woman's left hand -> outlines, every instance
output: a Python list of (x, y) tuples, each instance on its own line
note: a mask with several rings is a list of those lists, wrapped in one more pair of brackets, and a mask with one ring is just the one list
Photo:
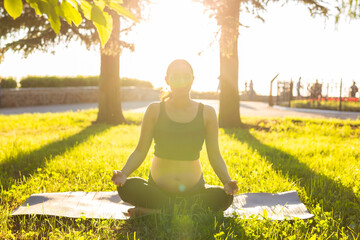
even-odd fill
[(124, 185), (127, 180), (127, 176), (122, 172), (117, 170), (114, 170), (113, 173), (112, 182), (117, 186), (119, 186), (123, 187)]
[(229, 195), (235, 195), (238, 191), (237, 181), (236, 180), (232, 180), (228, 182), (224, 185), (224, 187), (225, 193)]

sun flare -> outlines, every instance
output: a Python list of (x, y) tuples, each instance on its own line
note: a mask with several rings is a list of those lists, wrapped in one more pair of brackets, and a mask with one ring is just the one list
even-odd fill
[[(157, 86), (165, 87), (165, 83), (164, 79), (167, 66), (172, 61), (176, 59), (186, 59), (193, 66), (195, 78), (194, 88), (208, 90), (216, 90), (218, 82), (217, 78), (219, 73), (218, 66), (218, 58), (216, 49), (208, 49), (208, 47), (215, 36), (215, 32), (217, 28), (216, 23), (210, 19), (204, 12), (203, 6), (190, 0), (185, 0), (163, 1), (154, 2), (148, 17), (152, 20), (138, 26), (136, 36), (131, 36), (137, 39), (136, 46), (136, 52), (142, 52), (142, 57), (141, 62), (137, 62), (136, 67), (140, 68), (144, 79), (152, 77), (151, 81)], [(128, 63), (125, 68), (134, 67), (133, 61)], [(203, 51), (205, 53), (201, 56), (198, 54)]]
[[(268, 94), (270, 86), (269, 82), (276, 74), (280, 73), (278, 80), (284, 81), (295, 80), (301, 77), (304, 82), (314, 82), (317, 78), (321, 82), (340, 82), (341, 78), (347, 87), (354, 81), (359, 81), (360, 71), (352, 56), (360, 56), (360, 48), (356, 47), (360, 41), (359, 21), (348, 22), (344, 21), (340, 22), (336, 32), (332, 19), (326, 21), (322, 18), (312, 18), (304, 5), (288, 4), (282, 7), (278, 4), (270, 4), (263, 16), (265, 23), (255, 19), (253, 15), (241, 12), (240, 23), (251, 27), (240, 27), (240, 32), (238, 46), (239, 68), (239, 91), (244, 90), (244, 83), (253, 80), (255, 91), (260, 94)], [(167, 65), (175, 59), (184, 58), (193, 66), (195, 79), (192, 90), (201, 91), (216, 91), (218, 86), (219, 68), (219, 54), (218, 37), (216, 33), (219, 29), (214, 18), (209, 17), (202, 4), (189, 0), (152, 0), (152, 3), (145, 7), (145, 19), (126, 35), (121, 36), (122, 40), (134, 43), (136, 52), (123, 51), (120, 60), (120, 76), (135, 78), (151, 82), (156, 87), (166, 87), (164, 79)], [(87, 51), (84, 45), (73, 41), (66, 49), (63, 44), (51, 49), (46, 53), (36, 52), (23, 60), (21, 54), (9, 52), (5, 54), (5, 61), (0, 64), (0, 73), (2, 77), (14, 77), (18, 80), (28, 75), (55, 75), (59, 76), (98, 75), (100, 71), (100, 57), (98, 49)], [(55, 55), (51, 54), (51, 50), (55, 50)]]

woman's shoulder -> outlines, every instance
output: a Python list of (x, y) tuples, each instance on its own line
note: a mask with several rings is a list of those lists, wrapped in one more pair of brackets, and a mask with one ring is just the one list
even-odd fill
[(151, 118), (156, 121), (159, 115), (161, 102), (154, 102), (150, 104), (147, 108), (145, 114), (149, 116)]
[(201, 103), (202, 104), (203, 104), (203, 108), (204, 116), (207, 115), (211, 115), (216, 114), (216, 112), (213, 106), (205, 104)]
[(200, 102), (198, 103), (203, 105), (203, 117), (205, 121), (206, 122), (210, 120), (213, 120), (215, 116), (215, 120), (216, 118), (216, 112), (213, 106), (209, 105), (208, 105)]

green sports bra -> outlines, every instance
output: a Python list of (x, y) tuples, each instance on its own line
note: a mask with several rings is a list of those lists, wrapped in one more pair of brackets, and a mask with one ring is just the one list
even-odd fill
[(162, 158), (173, 160), (188, 160), (190, 161), (199, 159), (200, 154), (205, 136), (205, 130), (203, 116), (203, 104), (199, 103), (197, 115), (192, 121), (185, 123), (176, 122), (170, 119), (167, 114), (165, 108), (165, 102), (160, 102), (160, 111), (158, 119), (154, 129), (155, 156)]

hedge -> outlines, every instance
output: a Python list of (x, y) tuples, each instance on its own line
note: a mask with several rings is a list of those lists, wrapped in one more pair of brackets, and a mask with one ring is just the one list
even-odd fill
[[(86, 77), (82, 76), (74, 77), (68, 77), (46, 76), (28, 76), (30, 77), (23, 78), (20, 82), (21, 88), (29, 88), (52, 87), (66, 87), (89, 86), (98, 86), (99, 76), (92, 76)], [(121, 78), (120, 80), (121, 86), (131, 86), (146, 87), (153, 88), (153, 85), (149, 82), (131, 78)]]
[(47, 76), (28, 76), (30, 77), (23, 78), (20, 82), (21, 88), (28, 88), (49, 87), (65, 87), (86, 86), (98, 86), (98, 77), (94, 76), (95, 77), (67, 77)]
[(16, 80), (15, 80), (11, 78), (2, 78), (1, 81), (0, 85), (2, 89), (3, 88), (15, 88), (17, 87), (17, 83)]
[(150, 82), (146, 81), (144, 81), (132, 78), (128, 78), (124, 77), (126, 78), (121, 78), (120, 80), (121, 86), (133, 86), (142, 87), (153, 88), (153, 86)]

